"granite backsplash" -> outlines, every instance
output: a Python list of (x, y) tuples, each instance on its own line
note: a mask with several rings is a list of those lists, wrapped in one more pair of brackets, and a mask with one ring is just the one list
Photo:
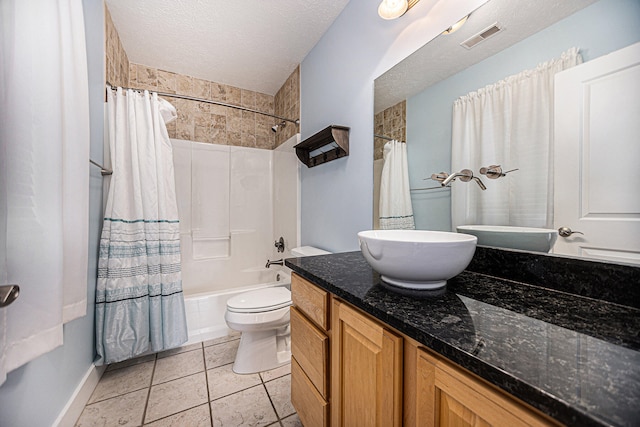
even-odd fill
[(466, 270), (478, 273), (542, 287), (585, 297), (592, 298), (636, 308), (640, 308), (640, 266), (629, 265), (560, 256), (478, 246), (474, 257)]

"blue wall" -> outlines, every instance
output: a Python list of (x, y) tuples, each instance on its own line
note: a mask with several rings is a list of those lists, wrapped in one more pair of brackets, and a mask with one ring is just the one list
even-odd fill
[[(573, 46), (579, 47), (585, 62), (634, 43), (640, 40), (640, 2), (636, 0), (601, 0), (503, 51), (435, 85), (407, 100), (407, 131), (410, 184), (411, 188), (424, 187), (423, 177), (439, 171), (450, 172), (451, 156), (451, 107), (454, 100), (463, 95), (526, 69), (534, 68), (538, 64), (558, 56)], [(451, 229), (449, 192), (418, 192), (411, 196), (417, 228), (447, 231)]]
[(307, 169), (303, 165), (302, 178), (302, 243), (337, 252), (358, 249), (357, 232), (372, 228), (373, 160), (373, 119), (374, 79), (380, 75), (486, 0), (452, 0), (446, 1), (422, 0), (403, 17), (392, 21), (382, 20), (377, 14), (377, 1), (351, 0), (329, 29), (301, 63), (301, 135), (303, 140), (331, 124), (350, 126), (350, 156)]
[[(89, 259), (87, 289), (87, 315), (64, 325), (64, 345), (40, 357), (20, 368), (8, 374), (6, 382), (0, 387), (0, 427), (28, 427), (52, 426), (91, 366), (95, 357), (94, 342), (94, 305), (97, 270), (97, 255), (102, 213), (102, 178), (98, 169), (92, 167), (90, 183), (90, 206)], [(103, 100), (104, 86), (103, 67), (104, 47), (103, 30), (104, 14), (102, 0), (83, 0), (89, 72), (91, 133), (91, 158), (100, 162), (103, 154)]]

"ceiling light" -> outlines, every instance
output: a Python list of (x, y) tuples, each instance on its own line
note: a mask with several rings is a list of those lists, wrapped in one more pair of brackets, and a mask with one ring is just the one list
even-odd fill
[(449, 34), (453, 33), (463, 26), (466, 22), (470, 15), (467, 15), (458, 21), (453, 25), (443, 32), (442, 34)]
[(380, 4), (378, 9), (378, 13), (381, 18), (388, 20), (397, 18), (403, 15), (408, 9), (408, 0), (383, 0)]

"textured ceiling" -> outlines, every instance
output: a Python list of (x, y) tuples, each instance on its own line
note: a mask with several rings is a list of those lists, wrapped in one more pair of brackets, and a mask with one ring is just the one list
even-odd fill
[[(375, 83), (375, 113), (379, 112), (422, 91), (440, 81), (479, 62), (545, 28), (596, 1), (597, 0), (537, 0), (533, 1), (491, 0), (471, 14), (467, 22), (457, 32), (447, 35), (441, 35), (427, 44), (377, 79)], [(459, 44), (490, 26), (498, 20), (504, 27), (504, 31), (499, 33), (468, 51)]]
[(324, 0), (318, 1), (294, 0), (105, 0), (130, 62), (148, 66), (264, 93), (274, 95), (291, 73), (321, 37), (346, 5), (349, 0)]

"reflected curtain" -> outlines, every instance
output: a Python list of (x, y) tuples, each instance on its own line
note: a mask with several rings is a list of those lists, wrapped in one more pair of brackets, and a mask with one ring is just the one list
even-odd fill
[(109, 143), (112, 174), (110, 182), (100, 247), (96, 303), (96, 347), (99, 358), (96, 364), (107, 364), (132, 358), (149, 351), (156, 352), (178, 346), (187, 341), (187, 330), (181, 279), (180, 236), (171, 145), (163, 117), (175, 117), (175, 109), (169, 103), (146, 91), (140, 92), (118, 88), (116, 92), (108, 89)]
[(18, 284), (21, 289), (19, 298), (8, 307), (0, 309), (0, 385), (4, 382), (7, 373), (63, 344), (63, 323), (86, 315), (88, 240), (89, 156), (89, 111), (87, 65), (82, 0), (3, 0), (0, 4), (0, 171), (0, 239), (0, 284)]
[(406, 144), (395, 140), (386, 143), (383, 152), (383, 165), (380, 188), (379, 216), (381, 229), (414, 229), (415, 227), (410, 194)]
[(557, 58), (461, 97), (454, 102), (452, 122), (452, 172), (467, 168), (477, 173), (482, 166), (501, 165), (503, 170), (520, 169), (493, 181), (482, 177), (488, 189), (484, 192), (476, 184), (455, 181), (452, 186), (452, 224), (454, 228), (459, 225), (472, 224), (524, 226), (553, 228), (553, 91), (555, 73), (582, 63), (578, 48), (572, 48)]

